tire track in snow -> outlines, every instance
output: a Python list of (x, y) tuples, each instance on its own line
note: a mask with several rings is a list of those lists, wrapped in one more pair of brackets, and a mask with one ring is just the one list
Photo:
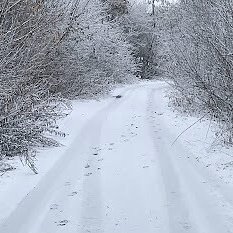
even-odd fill
[(91, 153), (87, 160), (87, 164), (90, 166), (88, 170), (90, 170), (91, 174), (85, 177), (83, 184), (82, 214), (81, 219), (80, 229), (82, 233), (92, 232), (93, 233), (99, 233), (103, 232), (103, 228), (102, 223), (104, 216), (103, 211), (104, 213), (103, 207), (101, 191), (102, 190), (101, 177), (101, 171), (98, 170), (98, 161), (101, 157), (101, 150), (104, 148), (101, 148), (100, 142), (103, 124), (109, 119), (111, 111), (118, 111), (118, 108), (128, 101), (135, 87), (129, 87), (119, 94), (123, 97), (122, 98), (114, 100), (112, 104), (103, 109), (99, 112), (89, 121), (88, 128), (85, 128), (85, 131), (93, 132), (91, 140), (87, 140), (89, 145), (94, 145), (93, 152), (95, 153)]
[[(153, 122), (150, 123), (152, 130), (155, 123), (159, 124), (159, 128), (162, 129), (152, 133), (154, 139), (154, 143), (161, 169), (161, 173), (163, 177), (167, 195), (168, 205), (167, 207), (170, 221), (170, 232), (173, 233), (187, 232), (204, 233), (227, 233), (232, 232), (232, 221), (230, 216), (232, 216), (232, 207), (229, 213), (223, 200), (213, 192), (213, 186), (211, 186), (207, 183), (202, 181), (207, 180), (198, 171), (200, 170), (186, 157), (191, 154), (179, 143), (172, 147), (170, 146), (175, 137), (166, 126), (166, 121), (163, 121), (163, 116), (158, 114), (153, 117)], [(160, 112), (163, 108), (163, 98), (164, 93), (160, 90), (160, 94), (156, 93), (157, 89), (152, 89), (149, 96), (148, 110), (152, 111), (152, 110)], [(157, 139), (157, 135), (160, 135), (160, 140)]]
[[(162, 90), (166, 85), (158, 84), (144, 84), (133, 87), (125, 88), (120, 99), (114, 99), (110, 101), (90, 119), (86, 123), (77, 135), (73, 142), (62, 157), (31, 193), (24, 199), (18, 207), (0, 227), (0, 233), (71, 233), (75, 232), (88, 233), (111, 233), (148, 232), (169, 233), (231, 233), (233, 228), (231, 223), (233, 214), (227, 212), (224, 201), (212, 191), (213, 186), (203, 182), (206, 177), (184, 155), (189, 154), (179, 142), (171, 148), (171, 143), (174, 137), (167, 127), (161, 111), (164, 107)], [(113, 157), (104, 160), (107, 167), (103, 173), (99, 171), (97, 163), (101, 154), (101, 143), (105, 142), (112, 133), (111, 129), (116, 130), (115, 135), (120, 137), (126, 124), (130, 124), (133, 114), (139, 115), (137, 134), (131, 141), (125, 142), (118, 146), (115, 151), (105, 151), (105, 155)], [(108, 198), (103, 199), (102, 191), (102, 182), (104, 178), (105, 184), (105, 194)], [(104, 204), (109, 204), (108, 217), (104, 215)], [(119, 122), (113, 127), (109, 126), (117, 121)], [(123, 163), (124, 171), (120, 170)], [(106, 225), (109, 230), (105, 231)], [(146, 103), (148, 108), (146, 113)], [(113, 183), (109, 183), (110, 178)], [(158, 112), (155, 116), (154, 111)]]
[[(83, 168), (84, 164), (80, 163), (80, 161), (87, 161), (88, 157), (86, 153), (92, 142), (93, 143), (98, 144), (98, 139), (101, 134), (101, 127), (107, 117), (109, 112), (121, 105), (126, 99), (125, 97), (130, 89), (129, 87), (120, 93), (124, 98), (111, 100), (108, 104), (95, 114), (83, 127), (80, 132), (74, 140), (74, 141), (59, 160), (54, 166), (31, 192), (24, 198), (16, 209), (11, 213), (9, 217), (2, 222), (0, 226), (0, 232), (9, 233), (41, 233), (41, 226), (43, 229), (43, 233), (58, 232), (64, 232), (63, 228), (54, 228), (54, 222), (51, 222), (52, 219), (48, 218), (50, 210), (50, 206), (58, 199), (63, 199), (67, 196), (65, 190), (60, 188), (70, 179), (73, 186), (76, 184), (78, 177), (82, 177)], [(83, 183), (84, 189), (83, 198), (87, 200), (94, 192), (97, 200), (100, 192), (98, 185), (93, 186), (89, 182)], [(64, 207), (66, 203), (70, 210), (74, 211), (75, 205), (70, 208), (71, 202), (65, 199), (66, 200), (62, 200)], [(91, 192), (87, 193), (87, 188), (84, 186), (92, 187)], [(94, 183), (99, 184), (99, 176), (97, 176)], [(91, 212), (87, 209), (82, 211), (83, 215), (86, 212)], [(64, 227), (69, 227), (69, 222), (65, 223)], [(78, 211), (72, 213), (78, 217)], [(95, 131), (91, 130), (91, 126), (95, 127)], [(98, 207), (100, 207), (100, 197), (98, 203)], [(101, 215), (101, 211), (95, 214)], [(68, 221), (65, 219), (59, 219), (62, 221)], [(95, 133), (90, 136), (90, 132)], [(82, 209), (86, 209), (84, 205)]]
[[(185, 201), (182, 196), (182, 191), (180, 185), (180, 181), (174, 166), (171, 161), (169, 151), (165, 148), (170, 145), (164, 144), (162, 147), (162, 139), (159, 131), (155, 133), (152, 130), (154, 129), (153, 124), (149, 123), (152, 132), (152, 136), (154, 144), (155, 151), (155, 155), (160, 165), (162, 179), (163, 179), (165, 190), (167, 202), (167, 207), (166, 205), (169, 221), (169, 228), (171, 233), (182, 233), (184, 232), (197, 233), (195, 227), (191, 224), (189, 216), (189, 211), (186, 205)], [(149, 117), (151, 117), (150, 112), (157, 109), (154, 105), (154, 97), (156, 91), (161, 91), (162, 86), (161, 88), (152, 89), (148, 94), (148, 111)], [(160, 136), (158, 140), (158, 135)]]

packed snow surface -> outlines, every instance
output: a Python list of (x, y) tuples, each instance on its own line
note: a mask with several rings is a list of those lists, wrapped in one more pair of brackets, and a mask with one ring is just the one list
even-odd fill
[[(93, 101), (79, 102), (74, 105), (74, 110), (70, 116), (61, 123), (62, 129), (70, 135), (63, 141), (64, 147), (41, 151), (38, 160), (39, 175), (34, 175), (25, 167), (19, 166), (17, 160), (13, 162), (19, 167), (14, 171), (4, 174), (0, 179), (0, 233), (9, 233), (130, 233), (228, 233), (233, 232), (233, 196), (231, 162), (232, 149), (218, 149), (212, 150), (211, 144), (213, 133), (207, 120), (199, 122), (183, 135), (172, 145), (178, 134), (197, 120), (193, 117), (180, 116), (169, 108), (167, 94), (170, 86), (163, 82), (148, 82), (117, 89), (112, 93), (112, 97), (99, 101)], [(113, 97), (118, 95), (122, 98)]]

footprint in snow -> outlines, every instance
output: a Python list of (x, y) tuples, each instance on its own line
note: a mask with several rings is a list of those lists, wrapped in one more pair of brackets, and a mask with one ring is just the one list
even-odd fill
[(86, 164), (85, 168), (89, 168), (91, 166), (88, 164)]
[(64, 186), (70, 186), (72, 184), (69, 182), (65, 182)]
[(192, 228), (190, 224), (186, 222), (180, 222), (180, 223), (185, 230), (190, 230)]
[(98, 147), (92, 147), (92, 151), (93, 150), (96, 152), (103, 150), (102, 149)]
[[(60, 222), (56, 225), (59, 226), (65, 226), (68, 222), (68, 220), (63, 220), (59, 221)], [(55, 223), (57, 223), (56, 221)]]
[(50, 210), (57, 210), (58, 208), (58, 204), (53, 204), (50, 206)]
[(90, 172), (91, 173), (86, 173), (85, 176), (89, 176), (93, 174)]
[(67, 196), (74, 196), (78, 194), (78, 193), (79, 192), (75, 191), (70, 194)]

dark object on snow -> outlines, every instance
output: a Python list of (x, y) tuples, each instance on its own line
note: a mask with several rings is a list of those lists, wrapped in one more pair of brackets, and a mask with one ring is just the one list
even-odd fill
[(121, 95), (117, 95), (117, 96), (114, 97), (116, 98), (121, 98), (122, 96)]
[(89, 168), (90, 166), (88, 163), (85, 167), (85, 168)]

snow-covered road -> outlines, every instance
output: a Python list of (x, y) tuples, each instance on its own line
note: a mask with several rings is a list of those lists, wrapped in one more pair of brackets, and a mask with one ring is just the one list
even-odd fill
[[(14, 211), (0, 224), (0, 233), (124, 233), (181, 233), (185, 232), (196, 233), (228, 233), (233, 232), (233, 192), (230, 187), (223, 184), (206, 169), (190, 158), (191, 152), (179, 140), (172, 146), (173, 142), (177, 135), (169, 126), (169, 118), (166, 114), (167, 103), (164, 98), (164, 92), (167, 85), (161, 81), (156, 83), (140, 84), (130, 87), (122, 88), (117, 94), (121, 94), (122, 98), (112, 98), (106, 103), (77, 131), (75, 140), (53, 167), (40, 181), (36, 187), (25, 197)], [(73, 121), (74, 126), (80, 123)]]

